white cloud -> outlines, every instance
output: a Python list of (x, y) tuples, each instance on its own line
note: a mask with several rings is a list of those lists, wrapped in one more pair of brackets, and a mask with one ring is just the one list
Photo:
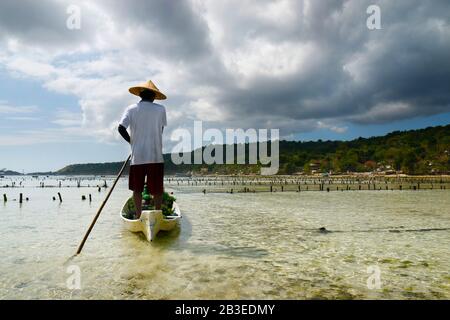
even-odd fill
[(25, 114), (34, 113), (39, 111), (39, 108), (36, 106), (15, 106), (10, 104), (6, 101), (0, 101), (0, 114)]
[(52, 74), (57, 70), (49, 64), (31, 60), (30, 58), (20, 57), (10, 59), (6, 64), (6, 67), (10, 70), (21, 73), (28, 75), (26, 76), (41, 78), (48, 78), (52, 77)]
[(88, 143), (92, 142), (92, 137), (90, 133), (84, 131), (79, 127), (68, 127), (64, 128), (51, 128), (35, 130), (20, 130), (13, 133), (15, 134), (4, 134), (0, 135), (0, 146), (11, 146), (32, 145), (52, 143), (57, 143), (84, 142)]
[(334, 132), (340, 134), (347, 132), (348, 128), (349, 127), (343, 126), (337, 126), (332, 124), (326, 123), (322, 121), (318, 121), (317, 123), (317, 127), (320, 129), (326, 129)]
[(39, 117), (28, 117), (20, 116), (16, 116), (14, 117), (8, 117), (4, 118), (7, 120), (18, 121), (38, 121), (42, 119)]
[(296, 43), (288, 42), (279, 44), (275, 43), (271, 43), (266, 40), (257, 39), (253, 40), (249, 40), (243, 47), (239, 47), (229, 51), (225, 50), (222, 54), (222, 58), (226, 67), (235, 75), (236, 79), (244, 80), (256, 78), (263, 76), (267, 77), (278, 78), (305, 72), (314, 57), (320, 54), (311, 43)]
[(63, 127), (77, 127), (81, 125), (82, 123), (82, 119), (83, 117), (81, 113), (77, 113), (66, 111), (68, 110), (61, 109), (56, 112), (55, 120), (52, 120), (52, 123)]

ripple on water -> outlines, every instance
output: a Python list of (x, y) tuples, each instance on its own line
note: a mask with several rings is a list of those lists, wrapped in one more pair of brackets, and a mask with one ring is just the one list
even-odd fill
[[(450, 242), (449, 191), (330, 193), (222, 194), (197, 194), (188, 188), (173, 186), (184, 215), (180, 227), (173, 232), (161, 234), (153, 244), (148, 244), (143, 237), (124, 231), (118, 218), (118, 211), (129, 194), (126, 181), (122, 180), (95, 227), (81, 255), (70, 260), (105, 193), (99, 194), (96, 189), (61, 189), (64, 201), (61, 205), (50, 200), (55, 190), (28, 188), (20, 189), (33, 200), (20, 207), (12, 202), (0, 207), (1, 257), (0, 298), (39, 299), (51, 298), (62, 299), (184, 299), (396, 299), (450, 299), (449, 279), (450, 259), (448, 252)], [(370, 290), (366, 286), (369, 266), (378, 266), (381, 271), (382, 289)], [(79, 266), (81, 273), (81, 290), (67, 289), (68, 266)], [(93, 204), (80, 201), (81, 194), (94, 194)], [(328, 232), (320, 232), (322, 226)]]

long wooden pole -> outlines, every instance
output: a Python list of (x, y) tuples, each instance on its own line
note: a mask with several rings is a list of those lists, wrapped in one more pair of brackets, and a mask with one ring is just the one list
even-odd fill
[(92, 222), (83, 239), (78, 248), (76, 255), (80, 254), (86, 241), (96, 222), (101, 213), (109, 198), (117, 183), (124, 171), (127, 164), (131, 157), (131, 154), (124, 163), (114, 182), (107, 195), (105, 199), (98, 210)]

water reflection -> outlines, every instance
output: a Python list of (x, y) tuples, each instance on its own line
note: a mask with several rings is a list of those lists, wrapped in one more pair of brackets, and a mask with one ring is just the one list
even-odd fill
[[(450, 246), (450, 191), (392, 192), (366, 192), (247, 194), (204, 194), (193, 192), (193, 188), (172, 186), (183, 214), (179, 228), (169, 232), (161, 232), (153, 243), (147, 243), (145, 237), (123, 230), (118, 212), (129, 195), (126, 182), (122, 179), (95, 226), (81, 256), (72, 257), (105, 194), (99, 193), (94, 183), (92, 188), (60, 188), (64, 202), (51, 201), (56, 190), (26, 187), (19, 190), (31, 199), (21, 206), (12, 200), (0, 206), (0, 298), (37, 299), (41, 298), (74, 299), (110, 298), (143, 299), (316, 299), (320, 298), (333, 299), (376, 298), (415, 299), (420, 298), (441, 299), (450, 298), (449, 283), (450, 258), (447, 251)], [(381, 290), (369, 290), (366, 285), (367, 266), (380, 266), (383, 286)], [(67, 266), (80, 266), (82, 290), (69, 290), (66, 285)], [(81, 201), (81, 195), (93, 194), (93, 202)], [(9, 199), (13, 199), (20, 191), (9, 189)]]

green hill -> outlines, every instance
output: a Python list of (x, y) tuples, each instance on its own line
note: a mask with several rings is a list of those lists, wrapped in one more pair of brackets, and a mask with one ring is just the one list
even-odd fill
[[(450, 125), (402, 132), (398, 131), (381, 137), (361, 138), (350, 141), (326, 141), (308, 142), (280, 141), (280, 167), (279, 174), (326, 172), (340, 173), (351, 172), (370, 172), (374, 171), (387, 172), (401, 171), (408, 174), (450, 174)], [(239, 164), (229, 165), (174, 165), (171, 160), (170, 154), (165, 154), (165, 169), (167, 174), (194, 172), (214, 174), (238, 174), (259, 173), (260, 165)], [(68, 166), (56, 172), (56, 174), (69, 175), (114, 175), (119, 171), (122, 163), (116, 162), (114, 163), (80, 164)], [(248, 161), (248, 143), (246, 149), (246, 158)], [(192, 151), (189, 156), (193, 159)]]
[(21, 175), (23, 174), (18, 172), (5, 169), (1, 169), (0, 172), (0, 176), (12, 176)]
[(450, 125), (446, 126), (432, 127), (424, 129), (401, 132), (397, 131), (381, 137), (361, 138), (349, 142), (328, 141), (308, 142), (304, 143), (298, 142), (284, 142), (280, 157), (283, 171), (289, 173), (303, 166), (305, 171), (311, 171), (311, 161), (321, 171), (348, 172), (365, 172), (377, 170), (389, 170), (402, 171), (408, 174), (450, 173)]
[[(122, 167), (123, 163), (117, 162), (112, 162), (110, 163), (98, 163), (78, 164), (70, 165), (65, 167), (61, 169), (56, 172), (57, 175), (112, 175), (117, 174)], [(127, 170), (126, 174), (129, 171)]]

